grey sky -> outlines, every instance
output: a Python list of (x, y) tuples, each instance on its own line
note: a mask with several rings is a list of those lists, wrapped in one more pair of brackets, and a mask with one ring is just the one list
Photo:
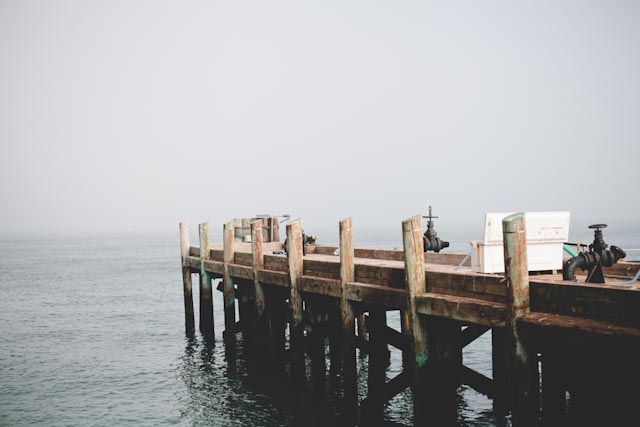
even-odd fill
[(314, 231), (337, 230), (337, 220), (353, 215), (355, 227), (364, 233), (399, 234), (400, 221), (433, 205), (445, 229), (481, 227), (484, 211), (569, 210), (573, 216), (572, 228), (600, 221), (637, 228), (640, 125), (640, 3), (633, 1), (463, 1), (459, 2), (337, 1), (174, 1), (0, 1), (0, 13), (0, 234), (65, 234), (143, 232), (176, 232), (179, 219), (210, 220), (215, 228), (227, 219), (259, 213), (291, 213)]

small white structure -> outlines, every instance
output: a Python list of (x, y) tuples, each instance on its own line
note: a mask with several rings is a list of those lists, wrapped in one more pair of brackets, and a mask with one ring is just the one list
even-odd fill
[[(563, 263), (563, 243), (568, 240), (570, 216), (570, 212), (525, 212), (528, 267), (529, 271), (556, 270), (562, 269)], [(473, 272), (490, 273), (504, 273), (504, 254), (503, 243), (502, 220), (511, 213), (487, 213), (485, 217), (484, 236), (483, 241), (471, 241), (471, 263)]]

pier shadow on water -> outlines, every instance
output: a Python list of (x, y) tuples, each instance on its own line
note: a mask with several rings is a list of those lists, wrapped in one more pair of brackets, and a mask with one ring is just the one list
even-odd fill
[[(220, 339), (213, 342), (200, 334), (185, 338), (185, 349), (177, 368), (177, 374), (186, 387), (187, 392), (179, 396), (179, 407), (183, 417), (191, 421), (193, 425), (234, 426), (339, 426), (370, 425), (379, 426), (445, 425), (504, 426), (510, 425), (509, 418), (493, 409), (491, 400), (465, 386), (453, 383), (434, 382), (437, 386), (422, 389), (414, 393), (409, 387), (388, 402), (380, 404), (366, 401), (368, 389), (368, 356), (357, 352), (359, 402), (359, 407), (346, 406), (341, 391), (341, 375), (337, 366), (332, 369), (329, 347), (325, 347), (323, 362), (305, 356), (303, 376), (293, 370), (286, 349), (282, 360), (273, 361), (239, 333), (235, 343), (226, 343)], [(389, 365), (383, 372), (386, 382), (402, 370), (401, 352), (391, 350)]]

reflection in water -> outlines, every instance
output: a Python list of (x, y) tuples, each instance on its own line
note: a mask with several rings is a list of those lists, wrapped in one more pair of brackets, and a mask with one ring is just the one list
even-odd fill
[[(337, 425), (355, 425), (358, 419), (360, 425), (406, 426), (411, 425), (483, 425), (508, 425), (508, 418), (495, 416), (489, 401), (465, 386), (443, 382), (441, 378), (428, 381), (432, 386), (417, 390), (406, 389), (378, 410), (373, 406), (365, 406), (354, 418), (349, 408), (344, 408), (336, 387), (341, 375), (334, 369), (331, 374), (331, 356), (327, 346), (322, 354), (324, 361), (313, 360), (307, 355), (304, 368), (306, 383), (292, 377), (290, 364), (274, 364), (258, 349), (252, 350), (248, 341), (239, 335), (235, 345), (225, 345), (222, 340), (212, 343), (201, 338), (185, 338), (185, 349), (179, 365), (178, 373), (188, 392), (179, 397), (181, 414), (194, 425), (316, 426)], [(366, 355), (358, 353), (358, 384), (360, 402), (367, 396), (368, 359)], [(384, 375), (387, 382), (401, 370), (401, 353), (392, 348), (391, 363)], [(247, 357), (256, 353), (259, 357)], [(486, 404), (477, 406), (483, 400)]]

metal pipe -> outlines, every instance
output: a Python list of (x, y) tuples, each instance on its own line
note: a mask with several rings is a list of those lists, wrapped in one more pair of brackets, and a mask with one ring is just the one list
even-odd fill
[(584, 256), (581, 255), (575, 256), (568, 260), (565, 264), (563, 268), (563, 280), (576, 281), (575, 274), (575, 270), (578, 268), (585, 270), (587, 269), (588, 263)]

